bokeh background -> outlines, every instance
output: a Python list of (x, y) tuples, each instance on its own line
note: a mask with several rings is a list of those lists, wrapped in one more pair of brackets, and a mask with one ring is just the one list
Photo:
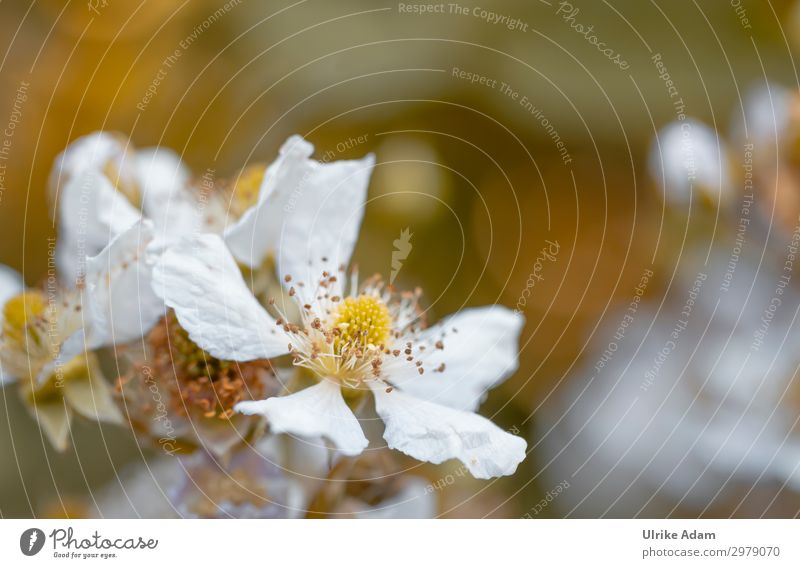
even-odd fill
[[(0, 124), (5, 128), (21, 89), (26, 93), (10, 143), (0, 204), (0, 261), (22, 271), (29, 286), (45, 278), (47, 239), (56, 235), (45, 191), (53, 159), (72, 139), (96, 130), (122, 131), (139, 147), (161, 145), (175, 149), (197, 173), (212, 167), (219, 175), (232, 174), (251, 161), (270, 162), (287, 135), (298, 132), (316, 144), (317, 157), (354, 158), (375, 151), (378, 161), (356, 258), (364, 272), (390, 272), (393, 241), (408, 227), (414, 246), (395, 283), (408, 287), (421, 286), (436, 318), (466, 306), (501, 303), (514, 308), (547, 241), (559, 243), (556, 258), (540, 262), (536, 283), (526, 301), (520, 371), (489, 396), (482, 410), (502, 427), (519, 429), (532, 451), (515, 476), (489, 483), (461, 479), (436, 494), (444, 517), (524, 516), (552, 491), (559, 478), (545, 472), (551, 457), (543, 451), (540, 415), (610, 337), (602, 324), (618, 322), (617, 306), (628, 302), (645, 269), (656, 272), (644, 298), (657, 305), (669, 292), (673, 269), (682, 260), (686, 242), (670, 237), (676, 229), (647, 171), (647, 150), (658, 129), (676, 117), (672, 102), (651, 58), (660, 52), (690, 115), (726, 133), (746, 87), (768, 80), (798, 89), (794, 56), (800, 40), (799, 10), (791, 1), (741, 1), (716, 1), (573, 0), (577, 22), (594, 26), (593, 32), (630, 66), (622, 70), (565, 21), (555, 0), (463, 2), (468, 15), (405, 13), (401, 3), (382, 0), (221, 1), (217, 0), (72, 1), (0, 2)], [(4, 517), (81, 514), (92, 494), (131, 465), (146, 459), (129, 431), (77, 421), (75, 449), (62, 455), (43, 445), (37, 428), (12, 391), (3, 391), (0, 427), (0, 512)], [(575, 510), (576, 488), (568, 506), (559, 496), (536, 513), (540, 517), (601, 514), (607, 509)], [(670, 501), (646, 510), (649, 515), (735, 514), (724, 503), (711, 510), (677, 508)], [(796, 515), (796, 499), (790, 493), (785, 510), (767, 509), (772, 493), (741, 514)], [(476, 6), (521, 21), (516, 30), (473, 14)], [(483, 84), (453, 75), (454, 68), (485, 77)], [(608, 513), (619, 516), (641, 514), (640, 503)], [(570, 158), (567, 165), (546, 124), (556, 131)], [(432, 481), (443, 476), (447, 467), (424, 470)], [(154, 93), (147, 92), (162, 69), (163, 78)], [(520, 103), (523, 96), (540, 111), (538, 115)], [(167, 67), (164, 60), (177, 50), (178, 58)]]

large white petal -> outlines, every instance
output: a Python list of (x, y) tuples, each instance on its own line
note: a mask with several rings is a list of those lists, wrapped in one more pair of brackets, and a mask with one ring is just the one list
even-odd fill
[(56, 253), (58, 269), (62, 278), (72, 285), (78, 277), (84, 275), (86, 258), (100, 253), (108, 244), (115, 237), (129, 228), (140, 218), (140, 214), (103, 174), (96, 170), (87, 170), (69, 180), (64, 187), (59, 203), (59, 236)]
[(171, 241), (190, 234), (199, 228), (201, 213), (199, 205), (189, 187), (191, 173), (177, 154), (171, 150), (160, 148), (148, 148), (137, 151), (135, 159), (137, 177), (142, 193), (142, 209), (145, 216), (154, 222), (156, 238)]
[(323, 270), (335, 275), (340, 267), (348, 265), (357, 241), (359, 231), (363, 217), (369, 181), (375, 161), (374, 156), (369, 155), (361, 160), (342, 161), (321, 165), (314, 165), (312, 174), (291, 207), (286, 207), (282, 222), (276, 257), (278, 269), (281, 279), (290, 274), (294, 280), (305, 283), (304, 287), (296, 288), (305, 301), (312, 301), (316, 283), (321, 279)]
[(145, 220), (135, 224), (118, 236), (98, 255), (87, 260), (87, 293), (85, 299), (91, 319), (91, 330), (89, 334), (89, 342), (92, 349), (115, 343), (126, 343), (144, 336), (165, 312), (164, 303), (155, 293), (152, 286), (152, 270), (145, 258), (145, 249), (153, 239), (153, 224)]
[(354, 247), (362, 218), (368, 183), (374, 163), (374, 156), (370, 155), (360, 160), (337, 161), (329, 164), (310, 159), (314, 147), (299, 136), (292, 136), (282, 146), (278, 160), (267, 169), (259, 196), (259, 203), (245, 213), (239, 221), (225, 231), (225, 240), (238, 260), (252, 267), (260, 265), (269, 254), (276, 256), (281, 275), (291, 274), (295, 280), (305, 282), (307, 291), (320, 278), (323, 270), (335, 271), (339, 265), (348, 263)]
[(219, 236), (210, 234), (199, 234), (164, 249), (153, 245), (149, 250), (153, 261), (153, 286), (155, 291), (175, 312), (181, 326), (187, 331), (194, 342), (215, 357), (225, 360), (246, 361), (279, 356), (288, 353), (288, 338), (250, 292), (235, 261)]
[(453, 458), (460, 460), (476, 478), (484, 479), (513, 474), (526, 455), (526, 442), (521, 438), (505, 432), (487, 419), (474, 413), (457, 410), (422, 400), (395, 389), (387, 393), (383, 385), (372, 385), (377, 411), (386, 424), (384, 438), (389, 446), (419, 460), (439, 464)]
[(310, 174), (310, 157), (313, 152), (313, 146), (298, 136), (292, 136), (281, 147), (278, 158), (267, 168), (260, 190), (257, 204), (246, 211), (241, 218), (227, 227), (224, 233), (225, 241), (237, 260), (250, 267), (257, 267), (271, 254), (275, 253), (279, 233), (278, 227), (292, 193)]
[(236, 405), (236, 410), (245, 414), (261, 414), (268, 419), (273, 433), (287, 433), (305, 437), (325, 437), (332, 441), (339, 451), (346, 455), (358, 455), (367, 447), (368, 442), (358, 421), (343, 399), (339, 385), (330, 381), (324, 380), (316, 385), (287, 396), (273, 397), (260, 401), (251, 401), (241, 402)]
[(449, 317), (422, 333), (414, 348), (414, 357), (423, 363), (425, 374), (419, 375), (416, 366), (406, 364), (403, 359), (393, 360), (387, 372), (390, 381), (417, 397), (455, 408), (472, 411), (476, 410), (484, 399), (488, 390), (496, 386), (516, 371), (518, 367), (519, 338), (524, 322), (523, 316), (502, 306), (490, 306), (463, 310)]

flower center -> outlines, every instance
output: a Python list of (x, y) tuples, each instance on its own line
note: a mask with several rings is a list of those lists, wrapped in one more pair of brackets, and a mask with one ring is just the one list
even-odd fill
[(43, 294), (35, 291), (27, 291), (8, 300), (3, 310), (4, 321), (2, 327), (4, 336), (18, 346), (24, 348), (26, 335), (37, 346), (41, 345), (43, 339), (42, 335), (47, 332), (46, 321), (47, 302)]
[(373, 347), (385, 345), (390, 337), (392, 318), (386, 305), (378, 298), (371, 295), (362, 294), (356, 297), (345, 298), (337, 307), (333, 315), (332, 328), (340, 330), (334, 344), (339, 353), (355, 348)]
[(244, 168), (236, 180), (232, 192), (231, 205), (231, 209), (234, 214), (238, 216), (243, 215), (245, 211), (257, 203), (260, 190), (266, 170), (264, 164), (254, 164)]

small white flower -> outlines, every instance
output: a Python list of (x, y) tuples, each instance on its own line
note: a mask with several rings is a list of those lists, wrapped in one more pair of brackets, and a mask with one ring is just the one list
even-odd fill
[(733, 137), (737, 142), (756, 144), (760, 151), (755, 154), (758, 158), (762, 152), (767, 153), (768, 157), (765, 161), (767, 167), (775, 167), (775, 151), (790, 128), (793, 112), (793, 108), (796, 104), (796, 93), (778, 84), (772, 83), (756, 85), (748, 89), (744, 96), (744, 109), (739, 109), (732, 115)]
[(88, 272), (75, 289), (51, 287), (45, 290), (24, 289), (21, 276), (4, 268), (2, 273), (2, 334), (0, 338), (0, 375), (3, 384), (18, 383), (23, 398), (30, 412), (40, 423), (55, 447), (61, 450), (67, 446), (72, 411), (92, 419), (118, 423), (122, 417), (112, 399), (110, 388), (103, 378), (92, 350), (112, 344), (129, 342), (142, 335), (142, 329), (150, 327), (163, 313), (163, 303), (154, 293), (150, 284), (150, 268), (144, 263), (143, 250), (152, 240), (152, 224), (148, 221), (140, 221), (118, 236), (98, 255), (87, 260)]
[(156, 236), (163, 240), (189, 233), (198, 224), (199, 210), (188, 189), (189, 173), (177, 155), (167, 149), (155, 148), (135, 151), (123, 137), (97, 132), (76, 140), (57, 158), (50, 176), (51, 199), (57, 206), (58, 229), (57, 263), (60, 277), (65, 283), (74, 284), (86, 274), (86, 258), (97, 255), (115, 238), (143, 217), (153, 221)]
[(655, 182), (662, 186), (664, 200), (668, 203), (679, 206), (685, 206), (693, 200), (701, 200), (715, 207), (729, 202), (734, 195), (732, 190), (729, 160), (724, 145), (713, 130), (699, 121), (689, 119), (671, 123), (659, 131), (658, 135), (651, 145), (649, 161), (650, 174)]
[(2, 306), (2, 334), (0, 338), (0, 374), (4, 386), (18, 384), (21, 397), (32, 416), (37, 420), (55, 448), (59, 450), (65, 449), (68, 443), (69, 427), (73, 410), (89, 418), (119, 423), (121, 417), (111, 398), (111, 391), (101, 375), (94, 355), (82, 353), (83, 334), (77, 294), (69, 293), (51, 299), (43, 291), (27, 290), (7, 299)]
[[(291, 355), (296, 366), (306, 369), (317, 384), (286, 396), (237, 404), (237, 410), (247, 414), (261, 414), (268, 418), (273, 432), (327, 438), (345, 455), (358, 455), (369, 444), (355, 415), (345, 402), (342, 391), (353, 397), (366, 389), (374, 394), (376, 410), (386, 425), (384, 436), (389, 446), (416, 458), (438, 464), (453, 458), (461, 460), (475, 477), (486, 478), (512, 474), (525, 456), (525, 441), (502, 430), (474, 412), (487, 392), (517, 369), (517, 341), (524, 321), (521, 316), (499, 306), (465, 310), (426, 330), (418, 328), (417, 294), (395, 294), (374, 280), (359, 288), (354, 278), (345, 297), (344, 265), (349, 259), (336, 238), (341, 220), (353, 217), (346, 210), (360, 208), (362, 204), (338, 199), (333, 206), (341, 209), (338, 215), (317, 216), (316, 231), (330, 238), (316, 239), (321, 255), (284, 262), (278, 266), (296, 266), (308, 275), (312, 266), (321, 269), (321, 278), (295, 281), (289, 296), (297, 302), (303, 320), (298, 325), (273, 318), (258, 302), (248, 289), (233, 258), (222, 240), (214, 235), (198, 235), (165, 250), (154, 269), (154, 285), (195, 343), (219, 359), (241, 361)], [(307, 209), (322, 207), (325, 202), (305, 201)]]

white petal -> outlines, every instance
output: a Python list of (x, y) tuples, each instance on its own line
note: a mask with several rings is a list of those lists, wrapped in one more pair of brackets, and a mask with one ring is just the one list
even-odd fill
[(90, 352), (87, 356), (87, 377), (76, 381), (74, 377), (64, 383), (64, 396), (71, 408), (88, 419), (117, 424), (123, 424), (123, 417), (121, 412), (114, 401), (111, 387), (103, 377), (95, 355)]
[(153, 255), (153, 289), (175, 312), (181, 326), (187, 331), (194, 342), (215, 357), (225, 360), (246, 361), (279, 356), (288, 353), (288, 338), (249, 291), (237, 265), (219, 236), (202, 233), (161, 250), (152, 246), (149, 252)]
[(79, 138), (72, 142), (56, 159), (50, 174), (49, 188), (51, 203), (55, 204), (61, 199), (57, 194), (71, 179), (89, 170), (103, 171), (106, 165), (110, 162), (120, 163), (124, 158), (128, 142), (119, 136), (99, 131)]
[(37, 381), (39, 385), (44, 384), (51, 375), (64, 367), (71, 361), (85, 352), (88, 347), (85, 330), (81, 328), (69, 335), (61, 344), (58, 352), (56, 356), (43, 365), (37, 376)]
[(388, 393), (382, 385), (371, 385), (375, 398), (377, 412), (386, 424), (384, 438), (390, 447), (419, 460), (439, 464), (453, 458), (460, 460), (476, 478), (484, 479), (513, 474), (526, 455), (526, 442), (521, 438), (507, 433), (482, 416), (473, 413), (457, 410), (415, 398), (396, 389)]
[(44, 403), (39, 403), (29, 408), (32, 415), (37, 421), (45, 435), (56, 450), (62, 452), (66, 450), (68, 446), (70, 434), (71, 412), (65, 401), (59, 400), (54, 402)]
[(306, 283), (305, 287), (297, 287), (298, 293), (305, 301), (312, 301), (316, 283), (321, 279), (323, 270), (335, 275), (340, 267), (348, 265), (356, 244), (363, 216), (370, 176), (375, 162), (374, 156), (370, 155), (359, 161), (342, 161), (317, 166), (293, 206), (287, 209), (283, 217), (276, 258), (281, 279), (290, 274), (296, 281)]
[(114, 237), (131, 227), (140, 217), (139, 213), (122, 194), (118, 192), (104, 175), (95, 170), (88, 170), (73, 178), (65, 185), (59, 204), (59, 237), (56, 254), (58, 268), (62, 277), (70, 284), (74, 284), (76, 278), (85, 274), (86, 257), (96, 255), (102, 251)]
[(145, 216), (154, 222), (156, 238), (172, 242), (183, 236), (187, 236), (199, 228), (199, 222), (201, 215), (200, 207), (189, 189), (190, 173), (177, 154), (170, 150), (161, 148), (147, 148), (137, 152), (135, 159), (137, 177), (142, 193), (142, 208)]
[[(425, 374), (419, 375), (416, 366), (404, 364), (405, 360), (395, 360), (387, 373), (390, 381), (416, 397), (463, 410), (475, 411), (485, 398), (487, 391), (499, 384), (516, 371), (518, 364), (519, 336), (524, 324), (524, 316), (501, 306), (491, 306), (463, 310), (449, 317), (424, 332), (415, 346), (414, 356), (423, 363)], [(420, 345), (425, 347), (425, 351), (417, 351)], [(435, 347), (439, 341), (442, 348)]]
[[(12, 298), (20, 294), (24, 289), (24, 280), (21, 274), (11, 268), (4, 265), (0, 265), (0, 328), (2, 327), (5, 304)], [(11, 383), (16, 381), (16, 377), (9, 372), (5, 365), (2, 364), (2, 360), (0, 360), (0, 386)]]
[(163, 315), (165, 310), (164, 303), (155, 293), (152, 286), (152, 270), (145, 260), (145, 248), (153, 239), (153, 227), (150, 221), (140, 221), (119, 235), (98, 255), (87, 260), (87, 292), (86, 299), (91, 317), (90, 345), (92, 349), (116, 343), (126, 343), (144, 336)]
[(259, 193), (258, 203), (246, 211), (239, 220), (227, 227), (224, 233), (225, 241), (236, 259), (249, 267), (257, 267), (271, 254), (275, 253), (279, 233), (278, 228), (293, 189), (299, 185), (303, 178), (309, 175), (310, 156), (313, 152), (313, 146), (298, 136), (292, 136), (281, 147), (278, 159), (267, 168)]
[(0, 323), (2, 323), (2, 314), (3, 308), (8, 300), (20, 294), (24, 288), (24, 281), (20, 273), (10, 267), (0, 264)]
[(168, 149), (155, 147), (138, 150), (135, 157), (135, 164), (137, 176), (142, 194), (143, 208), (146, 214), (150, 216), (164, 206), (175, 193), (185, 188), (190, 180), (190, 172), (175, 152)]
[(343, 399), (339, 385), (331, 381), (324, 380), (316, 385), (287, 396), (273, 397), (260, 401), (239, 402), (234, 409), (245, 414), (261, 414), (268, 419), (273, 433), (288, 433), (306, 438), (313, 437), (327, 437), (344, 455), (359, 455), (368, 444), (358, 421)]
[(282, 146), (278, 160), (268, 168), (260, 192), (258, 204), (246, 212), (238, 222), (225, 231), (226, 242), (238, 260), (252, 267), (260, 265), (268, 254), (276, 255), (281, 276), (290, 274), (297, 280), (307, 284), (306, 289), (320, 278), (323, 270), (334, 271), (342, 264), (347, 265), (354, 248), (362, 218), (368, 183), (374, 163), (374, 156), (370, 155), (361, 160), (338, 161), (328, 164), (309, 159), (314, 147), (299, 136), (293, 136)]

